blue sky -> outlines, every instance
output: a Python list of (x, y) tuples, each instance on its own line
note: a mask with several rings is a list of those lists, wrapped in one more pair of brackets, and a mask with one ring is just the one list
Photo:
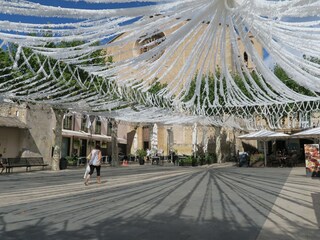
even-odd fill
[(53, 0), (29, 0), (30, 2), (39, 3), (44, 5), (57, 6), (69, 8), (88, 9), (104, 9), (102, 8), (114, 9), (126, 7), (126, 8), (131, 7), (144, 6), (149, 5), (155, 3), (149, 2), (140, 2), (120, 3), (88, 3), (83, 1), (79, 1), (75, 2), (75, 1), (54, 0)]
[[(75, 1), (53, 0), (29, 0), (29, 2), (39, 3), (43, 5), (68, 8), (87, 9), (108, 9), (127, 8), (141, 6), (145, 6), (155, 4), (154, 2), (141, 2), (119, 3), (88, 3), (83, 1), (73, 2)], [(36, 17), (25, 16), (19, 15), (12, 15), (0, 14), (0, 20), (6, 20), (14, 22), (37, 23), (54, 23), (77, 22), (82, 20), (80, 19), (56, 18)]]
[[(89, 9), (93, 10), (98, 9), (114, 9), (136, 7), (141, 7), (151, 5), (155, 5), (156, 3), (151, 1), (147, 1), (143, 2), (136, 1), (127, 3), (90, 3), (82, 1), (55, 0), (29, 0), (29, 2), (38, 3), (42, 5), (67, 8), (80, 9)], [(31, 23), (46, 24), (50, 23), (52, 24), (67, 23), (71, 23), (80, 22), (86, 19), (63, 18), (57, 17), (48, 17), (42, 16), (38, 17), (34, 16), (26, 16), (14, 14), (0, 14), (0, 20), (14, 22)], [(138, 20), (139, 16), (128, 21), (121, 23), (124, 24), (129, 24)], [(100, 40), (103, 44), (110, 41), (110, 37), (106, 36), (105, 40)], [(14, 33), (9, 30), (8, 33)], [(0, 44), (3, 42), (0, 38)], [(24, 32), (19, 34), (25, 34)]]

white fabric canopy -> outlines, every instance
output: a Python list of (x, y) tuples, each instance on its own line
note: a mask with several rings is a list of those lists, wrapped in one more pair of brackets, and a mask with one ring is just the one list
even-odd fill
[[(261, 116), (272, 129), (278, 129), (284, 127), (279, 119), (287, 116), (292, 128), (298, 110), (300, 116), (320, 109), (320, 64), (320, 1), (314, 0), (271, 1), (267, 0), (150, 0), (83, 0), (87, 5), (87, 9), (64, 7), (62, 0), (48, 1), (44, 4), (24, 0), (16, 1), (0, 0), (0, 50), (6, 53), (6, 65), (0, 65), (0, 99), (11, 99), (17, 101), (38, 102), (77, 111), (98, 112), (106, 116), (111, 115), (118, 119), (126, 117), (129, 121), (152, 122), (190, 123), (205, 119), (208, 124), (244, 128), (258, 128), (257, 118)], [(281, 67), (287, 75), (284, 82), (272, 71), (275, 64)], [(92, 8), (96, 3), (100, 3), (100, 8)]]

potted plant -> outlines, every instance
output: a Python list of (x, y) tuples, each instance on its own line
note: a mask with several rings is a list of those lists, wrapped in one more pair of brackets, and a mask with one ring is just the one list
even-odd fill
[(65, 159), (66, 159), (69, 166), (75, 166), (77, 163), (77, 161), (74, 157), (70, 156), (66, 156)]
[(139, 164), (142, 165), (144, 164), (144, 159), (147, 154), (145, 150), (143, 149), (138, 149), (136, 152), (137, 157), (138, 155), (139, 160)]

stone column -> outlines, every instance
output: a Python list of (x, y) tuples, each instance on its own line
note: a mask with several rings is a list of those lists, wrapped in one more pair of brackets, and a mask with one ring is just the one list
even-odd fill
[(221, 143), (221, 127), (216, 127), (215, 131), (216, 145), (216, 151), (217, 161), (218, 163), (222, 163), (222, 158)]
[(111, 122), (112, 126), (111, 135), (111, 139), (112, 157), (112, 164), (111, 162), (112, 167), (118, 167), (119, 165), (118, 147), (117, 137), (118, 123), (115, 119), (112, 119)]
[(55, 132), (54, 130), (55, 135), (54, 146), (54, 150), (52, 160), (52, 169), (53, 171), (57, 171), (60, 170), (60, 166), (59, 168), (60, 162), (61, 151), (62, 139), (62, 126), (63, 118), (65, 111), (61, 109), (56, 109), (54, 108), (53, 110), (55, 115), (56, 121)]

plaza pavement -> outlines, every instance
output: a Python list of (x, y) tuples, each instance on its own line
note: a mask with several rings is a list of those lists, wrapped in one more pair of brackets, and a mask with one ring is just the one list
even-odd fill
[(0, 240), (7, 240), (80, 239), (92, 239), (175, 240), (237, 239), (242, 240), (285, 240), (294, 239), (309, 240), (320, 239), (320, 194), (319, 179), (306, 178), (304, 168), (238, 168), (228, 164), (214, 164), (210, 166), (194, 167), (160, 166), (152, 165), (132, 165), (116, 168), (102, 167), (102, 184), (97, 184), (94, 177), (87, 188), (83, 183), (84, 168), (63, 170), (58, 172), (48, 171), (33, 171), (27, 173), (19, 170), (13, 174), (0, 174)]

